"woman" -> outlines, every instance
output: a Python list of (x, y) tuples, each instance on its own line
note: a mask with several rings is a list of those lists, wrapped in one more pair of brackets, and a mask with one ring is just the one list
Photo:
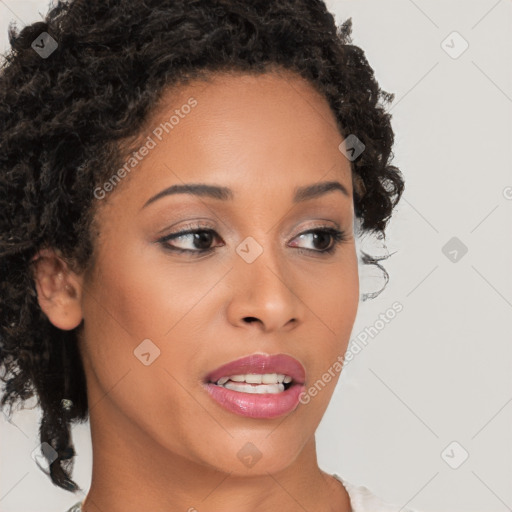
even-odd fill
[(393, 97), (380, 89), (361, 49), (350, 44), (351, 19), (337, 28), (323, 1), (149, 0), (75, 1), (58, 3), (43, 21), (9, 34), (13, 49), (0, 75), (1, 157), (1, 363), (5, 368), (3, 406), (28, 399), (32, 385), (43, 413), (39, 437), (52, 483), (74, 492), (81, 490), (71, 478), (74, 450), (70, 433), (71, 423), (90, 420), (93, 449), (91, 490), (70, 510), (83, 512), (145, 510), (241, 510), (376, 511), (390, 508), (368, 490), (318, 468), (314, 434), (335, 388), (358, 308), (359, 288), (356, 236), (360, 231), (382, 234), (404, 187), (400, 171), (390, 164), (393, 134), (384, 105)]

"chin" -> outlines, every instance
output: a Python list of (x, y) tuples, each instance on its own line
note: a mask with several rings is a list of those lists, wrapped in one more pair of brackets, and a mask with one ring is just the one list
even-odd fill
[[(261, 436), (255, 435), (243, 436), (243, 439), (234, 438), (224, 447), (218, 446), (216, 451), (208, 450), (209, 459), (213, 454), (210, 464), (220, 471), (228, 473), (235, 477), (264, 476), (270, 473), (278, 473), (289, 467), (296, 459), (303, 447), (298, 441), (298, 437), (290, 433), (287, 434), (287, 438), (294, 441), (289, 443), (284, 442), (281, 436), (277, 436), (271, 441), (268, 428)], [(215, 451), (220, 452), (216, 457)], [(279, 428), (284, 429), (282, 424)]]

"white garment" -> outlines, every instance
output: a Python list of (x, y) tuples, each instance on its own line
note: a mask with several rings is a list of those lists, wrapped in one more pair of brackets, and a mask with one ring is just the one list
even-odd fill
[(353, 512), (420, 512), (416, 510), (408, 508), (400, 508), (400, 506), (390, 504), (382, 501), (376, 496), (365, 486), (356, 486), (334, 473), (333, 476), (343, 484), (349, 495), (352, 511)]
[[(399, 512), (419, 512), (413, 509), (407, 508), (402, 509), (398, 506), (383, 502), (378, 498), (367, 488), (363, 486), (356, 486), (347, 481), (336, 474), (331, 475), (341, 482), (345, 488), (349, 496), (352, 510), (352, 512)], [(78, 502), (66, 512), (82, 512), (81, 505), (82, 502)]]

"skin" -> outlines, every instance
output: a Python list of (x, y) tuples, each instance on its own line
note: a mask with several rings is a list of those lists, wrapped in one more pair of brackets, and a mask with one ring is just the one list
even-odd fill
[[(318, 467), (314, 434), (324, 414), (339, 377), (339, 372), (316, 396), (287, 415), (272, 419), (252, 419), (228, 412), (210, 398), (202, 384), (207, 373), (228, 362), (253, 353), (288, 354), (301, 361), (306, 371), (306, 389), (315, 383), (346, 350), (359, 303), (359, 282), (354, 232), (353, 186), (350, 163), (337, 148), (343, 140), (327, 101), (307, 82), (293, 73), (272, 71), (263, 75), (219, 74), (168, 91), (142, 134), (142, 140), (193, 96), (198, 102), (118, 186), (99, 202), (95, 219), (99, 228), (95, 265), (82, 274), (74, 272), (57, 250), (43, 249), (37, 262), (36, 284), (40, 306), (54, 325), (65, 330), (80, 327), (79, 345), (86, 374), (93, 448), (93, 480), (83, 508), (86, 512), (139, 510), (251, 512), (262, 511), (350, 511), (349, 498), (342, 484)], [(216, 232), (209, 244), (215, 252), (201, 256), (169, 252), (156, 240), (199, 221)], [(235, 198), (226, 201), (184, 194), (166, 196), (143, 208), (146, 201), (169, 186), (186, 183), (205, 183), (231, 187)], [(337, 190), (299, 204), (292, 203), (293, 188), (334, 180), (346, 186), (348, 197)], [(333, 254), (322, 255), (319, 251), (335, 242), (331, 237), (315, 242), (312, 234), (298, 237), (308, 229), (337, 226), (347, 234)], [(250, 265), (234, 250), (249, 235), (263, 247), (263, 253)], [(161, 354), (147, 367), (133, 353), (144, 339), (151, 339)], [(250, 441), (262, 455), (251, 468), (243, 464), (236, 454)], [(201, 248), (190, 235), (167, 243), (196, 251)]]

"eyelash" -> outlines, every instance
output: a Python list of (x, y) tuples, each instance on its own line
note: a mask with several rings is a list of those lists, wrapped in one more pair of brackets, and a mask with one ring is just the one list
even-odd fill
[[(158, 241), (165, 249), (179, 254), (186, 253), (196, 256), (200, 256), (213, 252), (216, 248), (194, 250), (177, 248), (170, 245), (168, 241), (184, 236), (206, 232), (218, 235), (214, 230), (206, 226), (194, 225), (187, 226), (185, 230), (170, 234), (158, 240)], [(346, 232), (327, 226), (320, 227), (308, 230), (299, 234), (294, 238), (304, 235), (319, 233), (330, 235), (334, 241), (328, 249), (321, 250), (307, 249), (298, 248), (300, 253), (314, 253), (322, 255), (330, 255), (334, 253), (340, 244), (347, 240)]]

